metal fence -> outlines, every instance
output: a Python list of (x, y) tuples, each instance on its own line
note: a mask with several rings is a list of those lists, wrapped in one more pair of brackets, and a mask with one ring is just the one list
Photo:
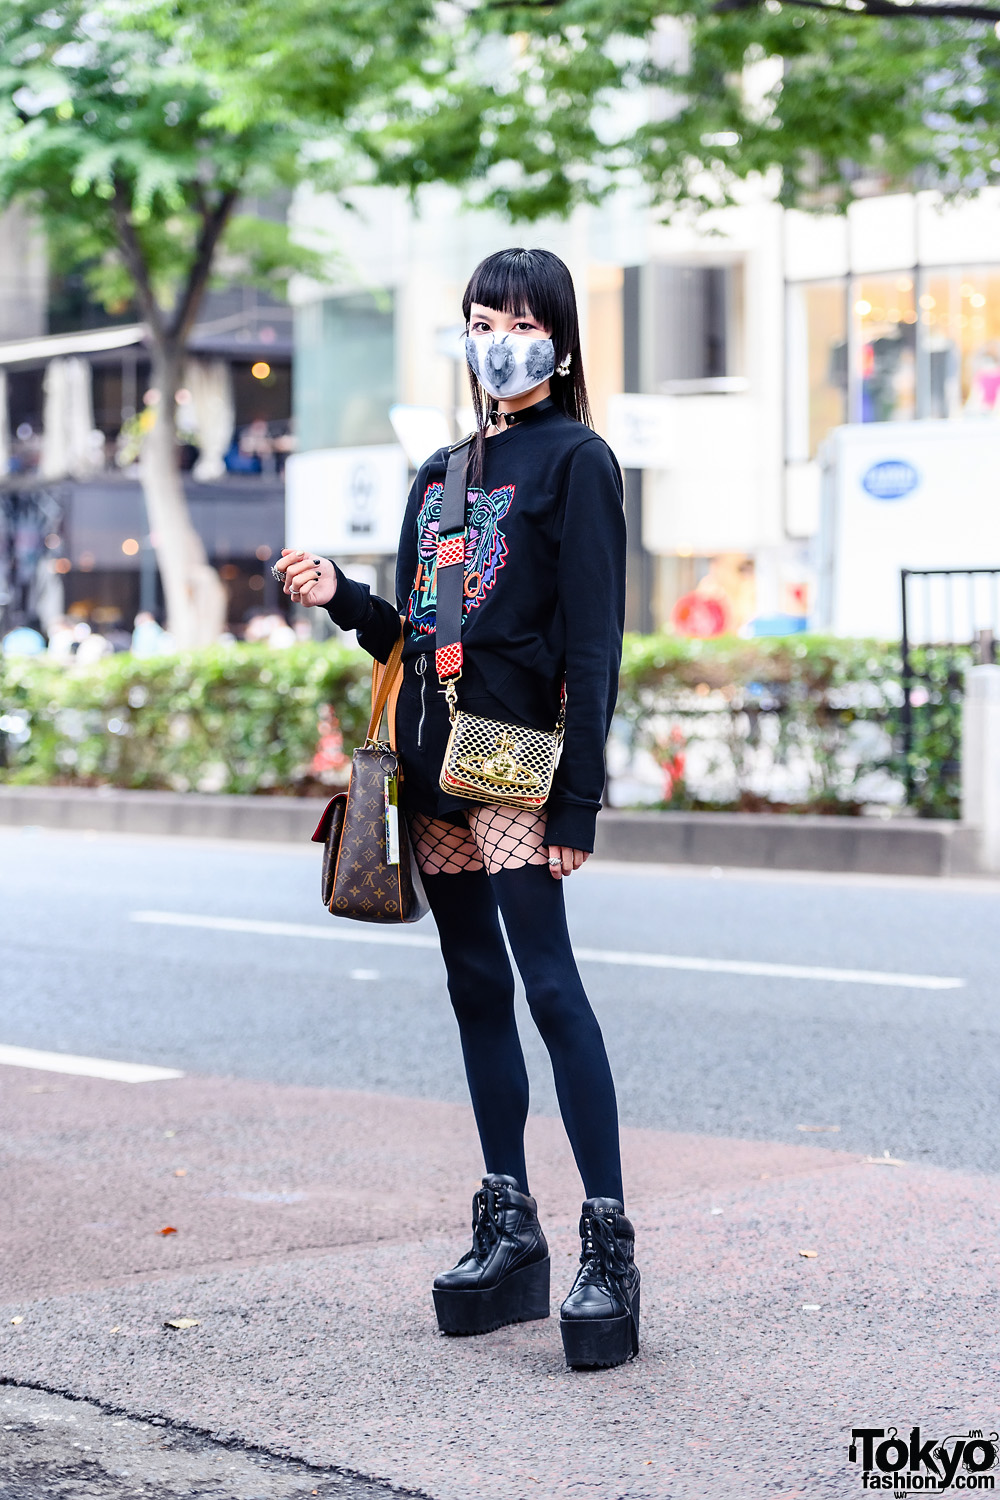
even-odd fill
[[(942, 694), (961, 696), (970, 647), (979, 662), (995, 662), (997, 638), (1000, 634), (1000, 567), (901, 569), (901, 672), (903, 696), (901, 720), (907, 801), (913, 802), (917, 788), (913, 752), (919, 718), (932, 716), (940, 707)], [(953, 734), (935, 771), (943, 777), (956, 777), (960, 768), (960, 740)], [(929, 670), (928, 653), (916, 651), (918, 647), (932, 647), (935, 660), (933, 673)]]

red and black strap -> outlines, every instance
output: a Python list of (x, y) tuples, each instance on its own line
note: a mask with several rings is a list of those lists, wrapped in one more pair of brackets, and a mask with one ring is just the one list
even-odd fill
[(439, 680), (444, 683), (461, 675), (463, 661), (461, 637), (465, 579), (465, 547), (467, 484), (466, 478), (472, 439), (467, 439), (450, 450), (446, 473), (439, 522), (436, 571), (436, 637), (435, 666)]

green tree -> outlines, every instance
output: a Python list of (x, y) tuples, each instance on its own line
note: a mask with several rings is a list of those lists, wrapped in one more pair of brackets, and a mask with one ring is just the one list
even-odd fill
[(934, 187), (950, 197), (971, 194), (1000, 178), (1000, 10), (982, 6), (896, 5), (880, 0), (526, 0), (484, 0), (470, 9), (460, 50), (471, 65), (453, 68), (434, 92), (401, 84), (395, 109), (361, 124), (358, 137), (377, 166), (378, 180), (412, 187), (439, 179), (467, 185), (470, 200), (528, 219), (599, 199), (620, 184), (643, 189), (664, 218), (736, 202), (747, 178), (769, 179), (782, 204), (820, 211), (843, 211), (859, 182), (887, 191)]
[(887, 188), (924, 186), (959, 195), (1000, 180), (1000, 41), (990, 21), (918, 14), (862, 15), (859, 4), (890, 11), (884, 0), (711, 0), (337, 0), (28, 0), (0, 0), (0, 205), (20, 200), (35, 208), (59, 264), (86, 265), (92, 288), (108, 303), (135, 296), (149, 331), (160, 416), (146, 442), (144, 482), (173, 629), (184, 644), (213, 637), (221, 620), (222, 591), (188, 516), (176, 463), (172, 416), (185, 342), (222, 251), (230, 280), (261, 278), (273, 284), (297, 269), (317, 271), (321, 256), (294, 244), (280, 227), (237, 210), (249, 200), (308, 181), (346, 197), (359, 181), (419, 188), (434, 181), (461, 185), (469, 200), (522, 219), (565, 213), (624, 184), (642, 189), (663, 215), (724, 205), (754, 176), (770, 180), (783, 203), (840, 210), (860, 177)]
[(143, 451), (143, 483), (172, 629), (182, 646), (215, 639), (224, 619), (224, 593), (189, 517), (177, 463), (173, 415), (186, 344), (214, 270), (224, 263), (227, 280), (280, 286), (293, 270), (320, 272), (324, 256), (294, 243), (283, 226), (248, 212), (246, 205), (309, 181), (321, 188), (343, 189), (345, 164), (328, 144), (337, 124), (437, 45), (429, 31), (430, 6), (422, 0), (364, 0), (318, 12), (310, 45), (325, 88), (323, 111), (297, 112), (292, 89), (281, 96), (248, 86), (259, 63), (253, 48), (266, 53), (266, 15), (246, 9), (248, 47), (242, 46), (240, 9), (221, 9), (215, 46), (206, 45), (205, 9), (117, 0), (0, 0), (0, 206), (20, 202), (31, 208), (46, 231), (53, 261), (60, 268), (84, 266), (91, 290), (109, 307), (136, 300), (147, 329), (158, 405)]

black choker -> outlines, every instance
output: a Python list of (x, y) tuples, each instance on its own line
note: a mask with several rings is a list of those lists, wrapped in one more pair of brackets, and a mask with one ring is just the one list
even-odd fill
[[(491, 414), (490, 424), (497, 427), (498, 432), (506, 431), (513, 426), (543, 414), (555, 406), (553, 397), (548, 397), (519, 411), (511, 413), (496, 411)], [(504, 419), (503, 427), (498, 426), (500, 416)]]

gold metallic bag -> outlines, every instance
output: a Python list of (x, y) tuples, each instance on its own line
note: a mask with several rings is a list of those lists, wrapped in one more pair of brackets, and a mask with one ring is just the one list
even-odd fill
[(458, 707), (456, 685), (453, 679), (447, 684), (446, 692), (451, 720), (451, 728), (440, 777), (440, 785), (443, 790), (478, 802), (533, 809), (540, 809), (548, 799), (561, 752), (564, 728), (564, 702), (561, 707), (555, 731), (548, 731), (511, 725), (465, 712)]

